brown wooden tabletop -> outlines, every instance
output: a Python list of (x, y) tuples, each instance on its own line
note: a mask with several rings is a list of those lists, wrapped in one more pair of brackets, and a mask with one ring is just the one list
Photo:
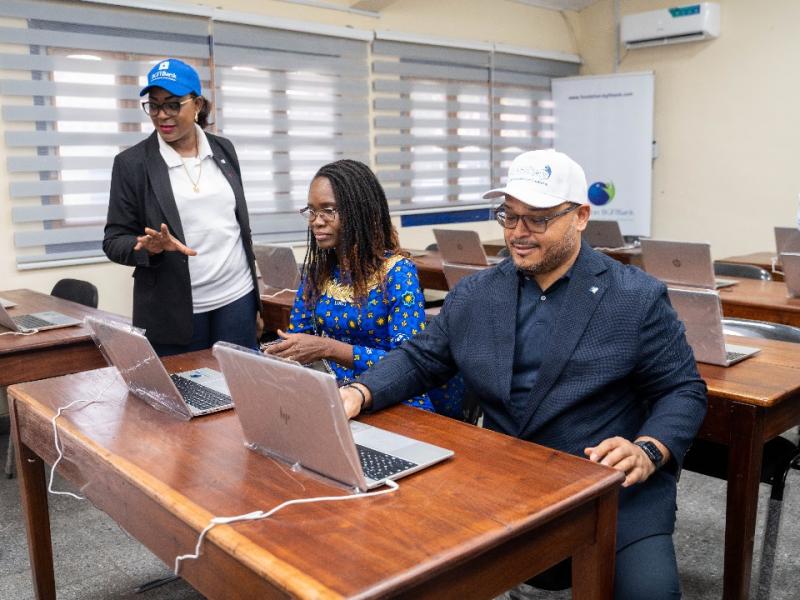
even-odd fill
[(742, 255), (732, 256), (720, 259), (721, 262), (726, 262), (738, 264), (753, 265), (757, 266), (770, 272), (774, 281), (783, 281), (784, 279), (781, 273), (772, 272), (772, 261), (775, 257), (775, 252), (761, 251)]
[[(83, 325), (43, 331), (30, 335), (0, 335), (0, 385), (8, 385), (103, 367), (107, 364), (93, 342), (88, 330)], [(11, 316), (48, 311), (56, 311), (81, 320), (87, 316), (97, 316), (126, 321), (129, 319), (45, 294), (24, 289), (0, 291), (0, 296), (17, 303), (15, 307), (7, 309)], [(0, 325), (1, 332), (8, 331)]]
[(281, 290), (262, 285), (260, 287), (260, 296), (262, 304), (261, 314), (265, 330), (274, 332), (279, 328), (285, 331), (288, 327), (296, 292), (287, 290)]
[[(183, 563), (180, 574), (208, 598), (303, 597), (327, 598), (428, 597), (435, 598), (491, 597), (572, 554), (576, 598), (611, 598), (617, 498), (621, 474), (594, 463), (406, 406), (400, 406), (363, 418), (367, 422), (455, 450), (454, 458), (401, 480), (398, 493), (344, 503), (324, 503), (290, 507), (269, 519), (214, 528), (205, 541), (201, 559)], [(78, 399), (97, 400), (83, 408), (66, 412), (57, 423), (67, 459), (59, 465), (59, 472), (170, 566), (177, 554), (192, 552), (198, 534), (212, 516), (233, 515), (271, 508), (288, 499), (345, 493), (244, 448), (240, 425), (232, 411), (185, 421), (173, 419), (130, 395), (114, 368), (108, 368), (10, 387), (12, 430), (20, 448), (18, 464), (37, 598), (55, 597), (43, 462), (52, 463), (55, 457), (51, 419), (56, 408)], [(170, 371), (217, 365), (209, 351), (164, 359)]]
[(729, 448), (727, 486), (724, 574), (723, 597), (727, 599), (746, 599), (749, 594), (763, 446), (766, 442), (794, 426), (800, 425), (800, 345), (776, 341), (727, 336), (728, 343), (760, 347), (760, 353), (728, 368), (698, 363), (700, 373), (708, 385), (708, 411), (698, 437), (724, 444)]
[(800, 298), (789, 298), (785, 282), (769, 281), (735, 278), (731, 278), (737, 281), (737, 285), (721, 288), (719, 292), (724, 316), (766, 321), (796, 326), (800, 326)]

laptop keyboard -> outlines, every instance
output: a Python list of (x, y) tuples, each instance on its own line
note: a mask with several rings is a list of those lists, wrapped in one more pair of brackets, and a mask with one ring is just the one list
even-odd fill
[(379, 451), (356, 444), (357, 449), (364, 474), (367, 478), (378, 481), (388, 478), (398, 473), (417, 466), (417, 464), (399, 458)]
[(186, 403), (192, 407), (201, 411), (230, 406), (232, 402), (229, 396), (176, 374), (171, 374), (170, 377)]
[(749, 355), (746, 353), (731, 351), (726, 351), (726, 358), (728, 362), (732, 362), (743, 358)]
[(23, 329), (36, 329), (53, 325), (48, 321), (32, 315), (22, 315), (12, 318), (18, 326)]

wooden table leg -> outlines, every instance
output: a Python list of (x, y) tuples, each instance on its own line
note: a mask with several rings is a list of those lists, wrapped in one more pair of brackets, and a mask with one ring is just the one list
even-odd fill
[(725, 538), (723, 599), (728, 600), (743, 600), (749, 597), (758, 500), (758, 494), (763, 452), (763, 410), (757, 407), (733, 402), (731, 408), (728, 475)]
[(584, 546), (572, 556), (572, 577), (573, 585), (572, 592), (574, 600), (609, 600), (613, 598), (614, 567), (615, 563), (617, 515), (618, 503), (618, 493), (616, 489), (597, 500), (597, 517), (595, 543), (589, 546)]
[(21, 441), (15, 398), (10, 397), (11, 429), (17, 451), (17, 471), (20, 488), (22, 505), (25, 521), (35, 596), (39, 600), (54, 600), (56, 596), (46, 479), (43, 460)]

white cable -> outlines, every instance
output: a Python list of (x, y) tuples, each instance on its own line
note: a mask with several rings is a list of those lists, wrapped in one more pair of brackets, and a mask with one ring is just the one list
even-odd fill
[(24, 336), (33, 335), (39, 332), (39, 330), (37, 329), (33, 329), (26, 332), (9, 331), (7, 332), (0, 333), (0, 336), (7, 335), (13, 335)]
[(217, 525), (230, 524), (241, 521), (250, 521), (268, 518), (284, 508), (291, 505), (327, 501), (341, 501), (368, 498), (395, 492), (399, 489), (399, 485), (393, 481), (388, 479), (384, 482), (389, 489), (368, 493), (343, 496), (328, 496), (288, 500), (266, 512), (258, 511), (231, 517), (214, 517), (199, 535), (195, 548), (194, 554), (176, 556), (174, 570), (174, 574), (178, 576), (181, 561), (189, 559), (194, 560), (200, 557), (202, 542), (210, 530)]
[(285, 292), (291, 292), (296, 294), (297, 290), (289, 288), (285, 288), (271, 294), (261, 294), (262, 297), (267, 298), (273, 298)]

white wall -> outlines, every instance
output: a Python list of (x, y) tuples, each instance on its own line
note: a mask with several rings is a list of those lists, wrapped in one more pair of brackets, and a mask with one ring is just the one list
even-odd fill
[[(336, 11), (299, 6), (283, 2), (246, 0), (207, 0), (202, 2), (188, 1), (183, 4), (204, 4), (228, 10), (248, 12), (371, 30), (389, 30), (463, 40), (496, 42), (531, 48), (571, 53), (576, 53), (575, 40), (567, 23), (559, 13), (501, 0), (490, 2), (481, 0), (397, 0), (384, 9), (378, 19)], [(18, 271), (15, 264), (6, 165), (6, 149), (0, 141), (0, 279), (0, 289), (28, 288), (47, 293), (58, 279), (69, 277), (89, 280), (99, 287), (101, 308), (130, 316), (131, 308), (132, 281), (130, 268), (108, 263), (73, 267), (52, 268), (33, 271)], [(421, 248), (434, 241), (429, 227), (416, 227), (400, 229), (401, 242), (409, 248)], [(491, 239), (503, 236), (499, 226), (485, 221), (473, 226), (484, 239)], [(6, 126), (0, 121), (0, 140), (4, 134)], [(297, 249), (298, 256), (302, 256), (303, 249)]]
[[(773, 225), (792, 226), (795, 222), (800, 181), (797, 142), (800, 126), (797, 98), (800, 93), (800, 79), (795, 72), (800, 54), (800, 3), (793, 0), (754, 2), (750, 0), (721, 0), (721, 35), (717, 40), (624, 51), (619, 71), (655, 71), (655, 132), (659, 155), (654, 163), (653, 192), (653, 236), (670, 239), (711, 241), (714, 258), (774, 249)], [(569, 18), (576, 31), (578, 52), (584, 59), (582, 75), (614, 72), (613, 0), (603, 0)], [(676, 5), (675, 0), (622, 0), (622, 15)]]

